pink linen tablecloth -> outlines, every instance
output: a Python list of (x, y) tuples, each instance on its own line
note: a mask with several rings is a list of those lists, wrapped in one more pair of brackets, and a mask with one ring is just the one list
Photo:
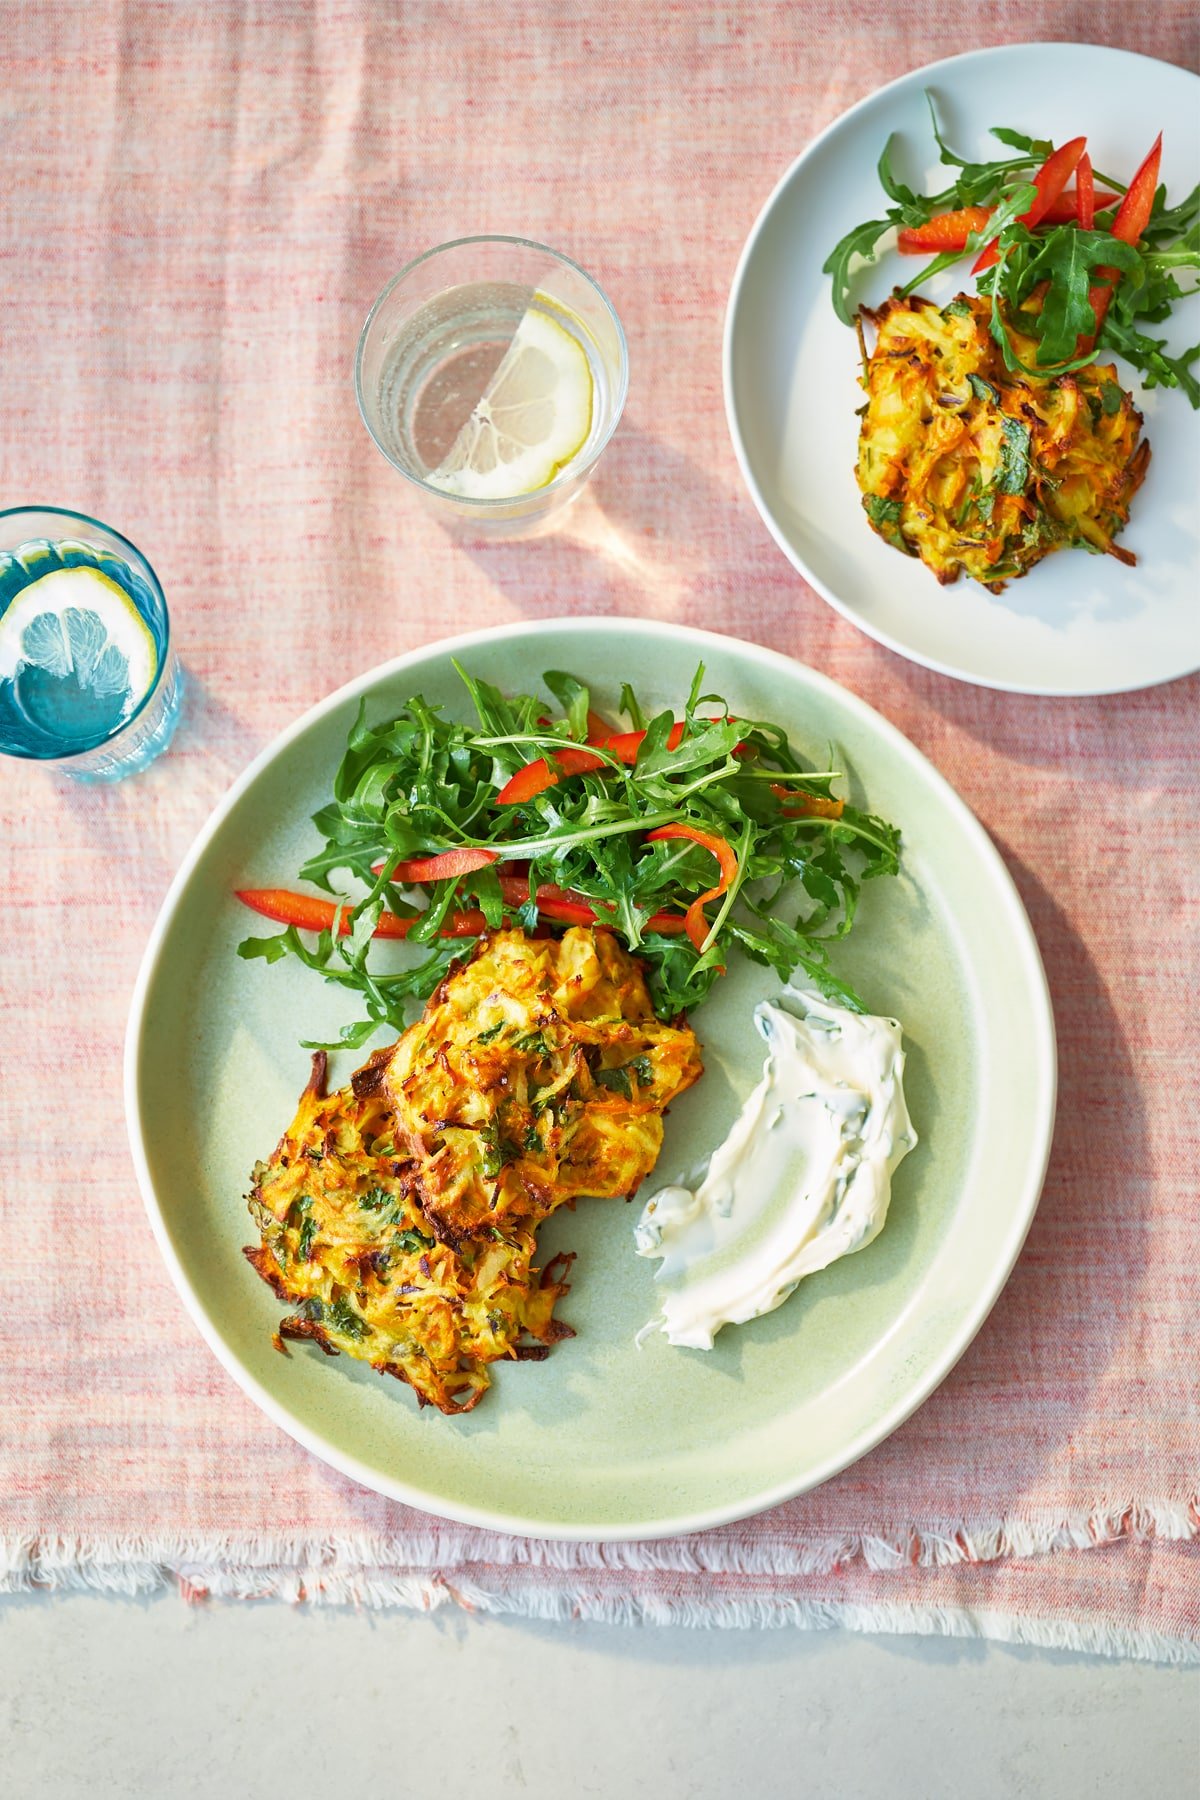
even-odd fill
[[(11, 761), (0, 771), (0, 886), (6, 929), (3, 979), (0, 1501), (4, 1583), (285, 1595), (606, 1617), (940, 1629), (1175, 1658), (1197, 1657), (1197, 1147), (1197, 683), (1085, 702), (1029, 699), (976, 690), (909, 665), (861, 636), (807, 589), (772, 544), (741, 488), (722, 415), (722, 311), (738, 250), (763, 198), (792, 154), (850, 104), (907, 68), (990, 41), (1087, 38), (1193, 64), (1197, 49), (1189, 4), (790, 4), (384, 5), (86, 0), (6, 7), (0, 50), (3, 504), (51, 501), (111, 519), (145, 549), (163, 577), (190, 686), (177, 745), (149, 774), (109, 791), (78, 788)], [(271, 736), (327, 691), (383, 658), (461, 628), (565, 613), (646, 614), (725, 630), (806, 660), (855, 690), (907, 733), (959, 789), (1001, 846), (1031, 913), (1053, 990), (1061, 1060), (1060, 1119), (1047, 1186), (1025, 1253), (981, 1335), (943, 1387), (896, 1436), (839, 1478), (771, 1514), (685, 1541), (621, 1547), (529, 1543), (446, 1525), (363, 1492), (304, 1453), (246, 1401), (199, 1339), (161, 1268), (136, 1189), (123, 1129), (120, 1060), (125, 1013), (141, 949), (169, 878), (214, 801)], [(567, 250), (603, 280), (629, 331), (633, 382), (623, 427), (569, 531), (539, 544), (466, 550), (444, 538), (365, 438), (348, 377), (361, 317), (383, 280), (420, 248), (476, 230), (521, 231)]]

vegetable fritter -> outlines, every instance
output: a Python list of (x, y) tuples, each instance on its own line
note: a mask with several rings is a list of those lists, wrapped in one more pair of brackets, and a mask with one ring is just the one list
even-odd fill
[[(989, 329), (990, 302), (960, 295), (942, 310), (920, 297), (891, 299), (871, 317), (879, 335), (866, 364), (857, 475), (868, 520), (886, 542), (924, 561), (945, 584), (964, 572), (995, 592), (1055, 550), (1076, 545), (1132, 563), (1136, 558), (1115, 543), (1150, 459), (1149, 443), (1139, 438), (1142, 419), (1110, 365), (1092, 364), (1068, 374), (1040, 379), (1010, 373)], [(1032, 362), (1036, 345), (1013, 334), (1014, 346), (1023, 361)]]
[(420, 1401), (453, 1413), (473, 1408), (489, 1384), (488, 1365), (500, 1358), (538, 1359), (571, 1330), (553, 1317), (571, 1258), (534, 1267), (536, 1225), (559, 1205), (582, 1196), (630, 1195), (655, 1164), (662, 1142), (662, 1111), (702, 1073), (698, 1045), (689, 1027), (659, 1023), (652, 1011), (641, 965), (607, 932), (573, 928), (560, 940), (532, 940), (516, 929), (484, 937), (472, 959), (448, 973), (419, 1020), (396, 1045), (375, 1054), (343, 1090), (325, 1094), (325, 1053), (318, 1053), (295, 1118), (268, 1163), (256, 1165), (249, 1205), (263, 1241), (245, 1255), (279, 1297), (294, 1307), (275, 1339), (312, 1338), (329, 1354), (344, 1352), (412, 1385)]
[(394, 1129), (380, 1094), (359, 1098), (352, 1086), (325, 1095), (325, 1053), (318, 1053), (296, 1117), (267, 1165), (259, 1165), (249, 1207), (262, 1234), (261, 1246), (244, 1254), (277, 1295), (297, 1310), (280, 1325), (276, 1339), (313, 1338), (329, 1355), (343, 1351), (411, 1384), (422, 1405), (432, 1402), (445, 1412), (469, 1410), (489, 1384), (485, 1365), (499, 1357), (536, 1357), (571, 1329), (552, 1319), (569, 1258), (539, 1271), (533, 1267), (534, 1233), (514, 1223), (506, 1234), (485, 1235), (455, 1250), (437, 1240), (417, 1201), (418, 1165), (394, 1150)]
[(662, 1111), (702, 1073), (693, 1031), (655, 1018), (642, 967), (609, 931), (572, 928), (560, 939), (529, 940), (520, 930), (494, 932), (476, 958), (442, 982), (419, 1021), (387, 1055), (380, 1074), (394, 1110), (398, 1136), (421, 1165), (421, 1205), (440, 1236), (453, 1243), (491, 1223), (504, 1224), (509, 1217), (539, 1219), (570, 1198), (630, 1195), (654, 1166), (663, 1140)]

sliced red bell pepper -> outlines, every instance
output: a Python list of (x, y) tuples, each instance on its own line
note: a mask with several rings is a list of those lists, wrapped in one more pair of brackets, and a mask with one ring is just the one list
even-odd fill
[[(237, 890), (236, 897), (252, 910), (279, 923), (314, 932), (332, 929), (338, 905), (322, 898), (279, 889)], [(536, 900), (539, 916), (557, 923), (587, 926), (609, 923), (585, 896), (544, 883), (537, 888)], [(446, 915), (438, 935), (453, 938), (481, 935), (488, 927), (482, 910), (474, 908)], [(419, 921), (383, 912), (372, 936), (389, 939), (405, 939)], [(652, 914), (645, 927), (663, 935), (680, 935), (687, 929), (685, 915), (665, 911)], [(528, 882), (517, 876), (499, 877), (506, 905), (516, 908), (528, 900)], [(348, 908), (342, 907), (338, 935), (349, 935)]]
[[(311, 896), (278, 889), (238, 890), (235, 895), (241, 902), (262, 915), (281, 923), (312, 931), (331, 930), (339, 908), (334, 902)], [(444, 937), (462, 937), (480, 935), (487, 927), (483, 913), (476, 909), (446, 916), (438, 933)], [(372, 936), (391, 939), (405, 939), (419, 921), (383, 911), (376, 925)], [(338, 935), (348, 935), (351, 930), (347, 908), (342, 907)]]
[[(497, 794), (495, 805), (521, 804), (557, 783), (564, 776), (588, 772), (605, 767), (605, 760), (586, 749), (566, 747), (554, 755), (560, 771), (556, 773), (545, 758), (538, 758), (517, 771)], [(605, 736), (589, 737), (589, 742), (631, 767), (636, 763), (638, 752), (646, 734), (644, 730), (614, 734), (609, 730)], [(686, 728), (686, 721), (676, 721), (667, 735), (666, 747), (672, 750), (678, 747)]]
[[(1077, 170), (1077, 186), (1073, 188), (1067, 187), (1042, 216), (1042, 225), (1052, 225), (1079, 222), (1079, 191), (1083, 183), (1082, 167), (1086, 153)], [(1122, 196), (1105, 192), (1095, 193), (1094, 188), (1094, 173), (1092, 179), (1094, 212), (1105, 211), (1118, 205)]]
[(1135, 174), (1121, 203), (1111, 229), (1111, 234), (1127, 244), (1136, 245), (1149, 223), (1157, 190), (1162, 148), (1162, 133), (1160, 132), (1143, 162)]
[(495, 805), (511, 805), (524, 803), (558, 782), (563, 776), (587, 772), (604, 767), (604, 760), (586, 749), (566, 746), (555, 753), (555, 760), (559, 766), (556, 772), (545, 758), (538, 758), (526, 764), (513, 775), (498, 792)]
[[(604, 760), (587, 749), (568, 747), (555, 752), (555, 760), (561, 767), (557, 774), (546, 759), (539, 758), (525, 765), (498, 791), (495, 805), (521, 804), (557, 783), (563, 776), (591, 772), (606, 766)], [(646, 735), (645, 729), (593, 737), (589, 732), (589, 744), (628, 766), (635, 766)], [(665, 748), (671, 752), (678, 748), (686, 731), (686, 720), (676, 720), (665, 738)], [(746, 745), (738, 744), (733, 747), (733, 755), (743, 756), (751, 753)], [(724, 722), (733, 723), (733, 719), (727, 716)], [(723, 722), (714, 718), (705, 723)]]
[(844, 810), (844, 801), (835, 797), (818, 796), (799, 791), (781, 783), (770, 783), (770, 791), (785, 803), (782, 810), (789, 816), (800, 817), (808, 816), (815, 817), (840, 818)]
[(736, 854), (725, 839), (684, 823), (660, 826), (647, 834), (647, 842), (682, 839), (694, 842), (710, 852), (716, 859), (721, 871), (721, 880), (716, 886), (698, 896), (688, 907), (684, 921), (686, 933), (699, 954), (703, 952), (709, 929), (703, 910), (705, 903), (723, 895), (738, 876), (738, 863)]
[(586, 741), (590, 744), (603, 744), (613, 733), (613, 726), (594, 710), (589, 708), (586, 715), (587, 723), (587, 737)]
[[(502, 896), (507, 907), (514, 909), (524, 905), (529, 900), (529, 885), (527, 877), (503, 874), (498, 877)], [(562, 901), (585, 906), (591, 905), (584, 897), (552, 884), (538, 884), (535, 895), (540, 907), (543, 898)]]
[[(898, 250), (907, 254), (965, 250), (969, 234), (984, 231), (995, 207), (966, 207), (934, 216), (923, 224), (902, 229), (898, 235)], [(1090, 161), (1085, 152), (1078, 166), (1076, 188), (1066, 188), (1043, 212), (1039, 223), (1050, 225), (1078, 222), (1086, 229), (1092, 229), (1096, 211), (1104, 211), (1119, 204), (1120, 196), (1106, 192), (1096, 195)]]
[[(477, 871), (500, 860), (499, 853), (479, 848), (463, 847), (428, 856), (403, 859), (393, 866), (389, 877), (392, 881), (407, 884), (426, 884), (449, 878), (458, 878)], [(378, 875), (382, 870), (384, 864), (377, 864), (373, 872)]]
[[(563, 889), (554, 884), (538, 884), (535, 899), (539, 915), (556, 922), (587, 926), (610, 922), (604, 917), (606, 908), (571, 890)], [(499, 880), (502, 894), (507, 906), (515, 908), (525, 905), (529, 896), (528, 880), (514, 875), (500, 875)], [(652, 914), (646, 923), (646, 928), (665, 935), (681, 935), (685, 929), (684, 914), (663, 911)]]
[[(609, 739), (603, 747), (618, 756), (620, 760), (631, 765), (636, 763), (642, 741), (646, 735), (644, 731), (625, 733)], [(685, 734), (686, 721), (676, 721), (668, 732), (664, 747), (671, 752), (678, 748)], [(754, 753), (751, 747), (743, 743), (737, 743), (732, 748), (731, 754), (737, 757), (745, 757)], [(728, 723), (733, 724), (738, 721), (731, 715), (725, 715), (723, 719), (715, 717), (700, 722), (704, 724)]]
[[(591, 902), (580, 896), (569, 896), (561, 899), (547, 894), (539, 887), (537, 895), (537, 909), (539, 917), (553, 922), (588, 927), (614, 928), (616, 920), (615, 909), (597, 911)], [(663, 935), (682, 935), (687, 929), (685, 915), (663, 911), (652, 914), (645, 922), (644, 929)]]
[[(591, 925), (603, 920), (604, 906), (600, 903), (600, 911), (584, 896), (556, 885), (543, 883), (537, 886), (535, 897), (539, 914), (560, 923)], [(513, 910), (523, 906), (529, 898), (528, 865), (512, 864), (510, 872), (497, 875), (501, 893), (506, 906)], [(668, 935), (683, 933), (684, 915), (663, 911), (654, 914), (647, 920), (647, 928)], [(463, 855), (487, 855), (490, 862), (498, 860), (495, 853), (462, 852)], [(382, 871), (383, 864), (376, 864), (372, 872), (377, 875)], [(414, 875), (409, 878), (415, 881), (421, 879)]]
[(587, 901), (582, 899), (556, 899), (544, 896), (539, 892), (536, 904), (539, 919), (562, 924), (585, 927), (592, 927), (601, 922), (601, 917)]
[(898, 235), (898, 247), (901, 252), (911, 254), (965, 249), (968, 237), (973, 232), (981, 232), (986, 228), (993, 209), (981, 206), (962, 208), (936, 215), (918, 226), (903, 228)]
[[(644, 730), (615, 734), (601, 741), (599, 745), (628, 766), (636, 764), (639, 752), (646, 735)], [(686, 729), (686, 720), (673, 722), (666, 738), (664, 747), (668, 750), (674, 750), (679, 747)]]
[[(1136, 245), (1149, 222), (1157, 189), (1163, 137), (1160, 133), (1134, 176), (1113, 221), (1110, 235), (1130, 245)], [(1105, 318), (1120, 271), (1103, 266), (1096, 272), (1109, 278), (1108, 283), (1098, 283), (1089, 288), (1089, 299), (1095, 318), (1094, 331), (1077, 345), (1077, 354), (1084, 354), (1095, 342)]]
[(1085, 151), (1079, 160), (1076, 173), (1075, 217), (1082, 230), (1093, 230), (1096, 206), (1094, 180), (1090, 158)]
[(686, 915), (660, 910), (650, 915), (645, 924), (645, 929), (669, 936), (685, 934), (687, 927)]
[[(1019, 218), (1030, 230), (1042, 220), (1053, 203), (1062, 193), (1086, 149), (1086, 137), (1077, 137), (1052, 152), (1033, 179), (1036, 197), (1029, 209)], [(977, 275), (996, 262), (999, 254), (997, 240), (993, 239), (983, 250), (973, 266), (971, 273)]]

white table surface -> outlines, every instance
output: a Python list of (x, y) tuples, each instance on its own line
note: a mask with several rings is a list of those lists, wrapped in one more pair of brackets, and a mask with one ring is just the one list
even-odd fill
[(944, 1639), (861, 1637), (839, 1632), (710, 1632), (470, 1618), (447, 1607), (431, 1617), (232, 1603), (189, 1607), (172, 1595), (145, 1601), (43, 1594), (0, 1602), (0, 1792), (44, 1800), (112, 1796), (325, 1796), (464, 1796), (464, 1800), (703, 1799), (804, 1796), (804, 1800), (987, 1800), (1047, 1796), (1051, 1800), (1194, 1800), (1200, 1792), (1200, 1671)]

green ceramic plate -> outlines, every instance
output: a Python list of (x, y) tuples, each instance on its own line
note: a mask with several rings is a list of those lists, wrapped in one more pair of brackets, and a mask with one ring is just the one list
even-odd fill
[[(654, 623), (587, 619), (501, 628), (421, 650), (376, 670), (322, 702), (253, 763), (215, 812), (177, 877), (151, 936), (134, 999), (127, 1042), (126, 1097), (131, 1142), (147, 1207), (173, 1280), (216, 1355), (267, 1416), (316, 1454), (366, 1486), (453, 1519), (531, 1534), (615, 1539), (691, 1531), (752, 1513), (816, 1485), (871, 1449), (927, 1398), (973, 1338), (1011, 1269), (1035, 1208), (1052, 1139), (1056, 1048), (1046, 984), (1031, 927), (996, 850), (962, 802), (907, 740), (843, 688), (779, 655), (725, 638)], [(281, 1308), (240, 1256), (254, 1234), (244, 1206), (248, 1172), (288, 1124), (309, 1066), (300, 1038), (333, 1036), (348, 1016), (345, 999), (302, 968), (239, 961), (234, 947), (254, 924), (230, 896), (233, 887), (289, 884), (314, 837), (309, 817), (323, 801), (361, 695), (381, 718), (416, 691), (462, 712), (452, 654), (502, 688), (529, 688), (545, 667), (577, 670), (610, 707), (627, 677), (658, 707), (679, 706), (699, 659), (735, 713), (776, 719), (820, 761), (830, 739), (838, 744), (853, 796), (903, 827), (904, 875), (867, 888), (854, 934), (837, 961), (873, 1009), (900, 1017), (910, 1045), (906, 1089), (922, 1143), (898, 1170), (888, 1227), (871, 1247), (810, 1278), (775, 1314), (723, 1333), (709, 1354), (633, 1339), (656, 1309), (652, 1265), (633, 1254), (634, 1205), (587, 1200), (543, 1228), (542, 1246), (579, 1252), (564, 1315), (578, 1332), (543, 1363), (503, 1364), (485, 1401), (464, 1419), (418, 1411), (410, 1390), (344, 1358), (334, 1363), (304, 1345), (281, 1357), (270, 1342)], [(677, 1179), (717, 1144), (761, 1069), (761, 1043), (751, 1027), (751, 1006), (778, 983), (741, 958), (693, 1022), (705, 1049), (706, 1076), (671, 1112), (656, 1182)], [(341, 1082), (367, 1052), (334, 1061)]]

